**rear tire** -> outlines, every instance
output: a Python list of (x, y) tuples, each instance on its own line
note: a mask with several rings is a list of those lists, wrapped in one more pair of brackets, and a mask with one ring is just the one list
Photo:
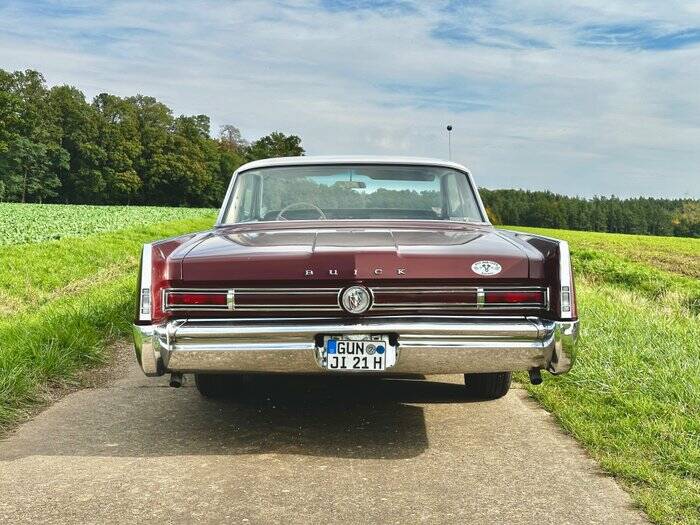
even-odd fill
[(203, 397), (208, 398), (222, 398), (231, 395), (235, 388), (235, 376), (223, 374), (207, 374), (195, 373), (194, 376), (196, 388)]
[(494, 373), (464, 374), (465, 387), (468, 397), (473, 398), (487, 400), (491, 400), (500, 398), (506, 395), (509, 390), (511, 384), (512, 376), (512, 372), (497, 372)]

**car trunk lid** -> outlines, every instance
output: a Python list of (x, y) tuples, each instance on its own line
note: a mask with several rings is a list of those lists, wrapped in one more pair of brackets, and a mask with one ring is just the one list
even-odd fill
[[(285, 224), (274, 227), (255, 225), (220, 228), (171, 263), (179, 268), (172, 267), (171, 276), (179, 275), (183, 282), (215, 283), (267, 282), (275, 283), (297, 281), (319, 284), (365, 281), (401, 280), (442, 281), (446, 279), (464, 281), (497, 281), (536, 278), (542, 274), (536, 260), (522, 247), (501, 235), (490, 226), (454, 225), (413, 225), (389, 224), (378, 226), (351, 224), (332, 224), (311, 228)], [(472, 268), (473, 263), (484, 260), (497, 262), (501, 267), (501, 272), (488, 276), (479, 275)]]

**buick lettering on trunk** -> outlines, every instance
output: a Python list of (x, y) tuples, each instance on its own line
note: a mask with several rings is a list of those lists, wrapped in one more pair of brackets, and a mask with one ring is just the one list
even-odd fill
[(578, 327), (574, 284), (567, 242), (531, 234), (497, 229), (491, 226), (469, 170), (458, 164), (434, 159), (361, 157), (301, 157), (270, 159), (248, 163), (235, 172), (213, 229), (148, 244), (142, 250), (134, 328), (136, 356), (146, 376), (170, 374), (172, 386), (181, 386), (184, 374), (193, 373), (200, 394), (210, 397), (225, 394), (244, 373), (404, 375), (409, 374), (464, 374), (466, 396), (491, 400), (507, 394), (513, 371), (528, 371), (533, 382), (541, 382), (541, 370), (557, 375), (568, 371), (573, 363)]

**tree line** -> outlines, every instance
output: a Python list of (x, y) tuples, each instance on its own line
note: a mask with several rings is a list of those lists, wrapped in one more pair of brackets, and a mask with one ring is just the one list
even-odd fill
[(186, 206), (219, 206), (233, 171), (246, 161), (275, 156), (304, 154), (300, 137), (276, 132), (249, 143), (234, 126), (223, 126), (217, 138), (211, 138), (210, 121), (206, 115), (175, 116), (170, 108), (152, 97), (139, 95), (124, 98), (106, 93), (99, 94), (90, 101), (76, 88), (66, 85), (48, 88), (42, 74), (33, 70), (9, 72), (0, 69), (0, 201), (77, 203), (82, 204), (138, 204)]
[(480, 193), (492, 222), (500, 224), (620, 233), (674, 236), (700, 237), (700, 199), (680, 199), (636, 198), (622, 199), (615, 197), (596, 197), (589, 199), (560, 195), (545, 191), (505, 190), (493, 190), (481, 189)]
[[(152, 97), (139, 95), (124, 98), (102, 92), (89, 102), (81, 91), (68, 85), (48, 87), (43, 76), (35, 70), (9, 72), (0, 69), (0, 201), (93, 204), (132, 204), (219, 207), (233, 170), (247, 161), (269, 157), (304, 155), (300, 137), (274, 132), (251, 142), (246, 141), (234, 125), (223, 126), (216, 137), (212, 137), (209, 117), (205, 115), (175, 116), (170, 108)], [(700, 199), (674, 199), (598, 197), (587, 199), (538, 191), (482, 189), (481, 193), (493, 223), (609, 232), (700, 237)]]

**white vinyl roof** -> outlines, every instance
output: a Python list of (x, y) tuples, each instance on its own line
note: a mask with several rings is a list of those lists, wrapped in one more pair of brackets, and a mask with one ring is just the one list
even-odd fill
[(431, 158), (394, 156), (366, 156), (303, 156), (270, 158), (254, 161), (243, 165), (236, 171), (239, 172), (260, 168), (271, 167), (305, 165), (344, 164), (387, 164), (420, 165), (452, 168), (467, 172), (470, 172), (466, 167), (454, 162)]

